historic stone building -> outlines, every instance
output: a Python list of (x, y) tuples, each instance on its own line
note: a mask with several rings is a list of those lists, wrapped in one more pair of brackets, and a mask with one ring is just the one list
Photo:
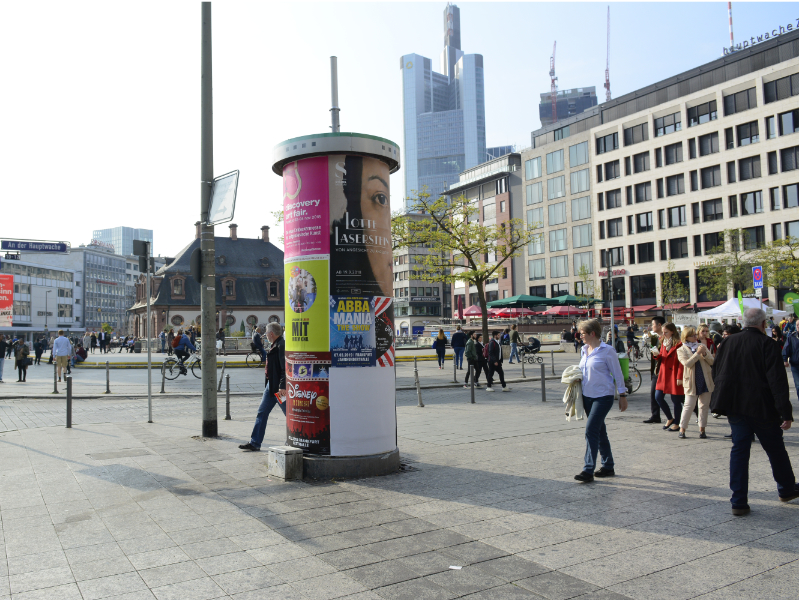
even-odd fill
[[(227, 327), (230, 333), (240, 330), (242, 322), (248, 334), (255, 323), (284, 322), (283, 251), (269, 242), (269, 226), (262, 227), (260, 238), (238, 238), (236, 224), (230, 224), (230, 237), (215, 237), (216, 277), (215, 291), (216, 295), (217, 328)], [(199, 222), (194, 240), (152, 277), (151, 290), (152, 331), (155, 336), (168, 325), (177, 328), (200, 324), (200, 286), (190, 275), (190, 257), (194, 249), (200, 246)], [(146, 309), (146, 285), (144, 276), (140, 275), (136, 285), (136, 301), (129, 311), (129, 330), (139, 337), (145, 336)]]

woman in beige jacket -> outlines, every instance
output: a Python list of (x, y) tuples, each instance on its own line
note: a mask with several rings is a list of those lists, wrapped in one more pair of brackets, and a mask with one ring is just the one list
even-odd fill
[(680, 420), (680, 429), (679, 438), (686, 438), (685, 432), (690, 418), (694, 410), (695, 404), (699, 403), (699, 418), (700, 438), (704, 439), (707, 437), (705, 433), (711, 396), (714, 389), (711, 366), (714, 362), (714, 358), (705, 343), (698, 343), (695, 327), (685, 327), (681, 334), (682, 345), (677, 350), (678, 359), (683, 366), (683, 386), (685, 394), (685, 401)]

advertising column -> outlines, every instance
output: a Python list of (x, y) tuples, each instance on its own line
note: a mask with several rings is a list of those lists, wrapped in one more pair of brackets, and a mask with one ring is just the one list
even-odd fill
[(12, 327), (13, 315), (13, 274), (0, 274), (0, 327)]

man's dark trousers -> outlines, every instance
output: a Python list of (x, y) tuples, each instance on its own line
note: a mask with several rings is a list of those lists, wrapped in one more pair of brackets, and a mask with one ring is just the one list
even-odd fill
[(492, 387), (493, 381), (495, 374), (498, 374), (501, 385), (504, 389), (506, 386), (504, 379), (504, 373), (502, 363), (499, 363), (496, 365), (490, 362), (489, 364), (488, 381), (488, 387)]
[(791, 497), (797, 493), (797, 484), (790, 460), (783, 441), (783, 431), (780, 427), (781, 422), (777, 420), (766, 420), (740, 415), (727, 415), (732, 431), (732, 445), (730, 460), (730, 487), (732, 492), (731, 503), (733, 508), (745, 508), (748, 504), (749, 466), (751, 442), (753, 434), (757, 435), (760, 442), (769, 459), (780, 497)]
[(650, 396), (651, 415), (651, 419), (660, 421), (660, 408), (655, 398), (656, 387), (657, 383), (658, 376), (656, 372), (655, 376), (651, 375)]
[(260, 448), (264, 438), (267, 425), (268, 417), (272, 409), (278, 404), (285, 415), (286, 413), (286, 402), (279, 403), (274, 393), (270, 392), (268, 383), (263, 394), (261, 403), (259, 407), (254, 427), (251, 436), (250, 444), (256, 448)]

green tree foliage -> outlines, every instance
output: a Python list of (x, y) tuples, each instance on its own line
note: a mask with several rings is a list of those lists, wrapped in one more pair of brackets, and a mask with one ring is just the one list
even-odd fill
[(786, 239), (776, 240), (765, 244), (752, 252), (752, 264), (762, 266), (765, 287), (771, 287), (798, 290), (798, 238), (791, 236)]
[(710, 298), (727, 298), (731, 289), (741, 290), (743, 294), (753, 293), (752, 279), (753, 251), (746, 249), (747, 240), (743, 240), (743, 229), (735, 228), (723, 230), (720, 244), (709, 252), (710, 258), (698, 273), (699, 293), (704, 293)]
[(672, 304), (682, 303), (688, 301), (689, 295), (689, 291), (682, 281), (675, 269), (675, 263), (670, 259), (667, 264), (667, 269), (661, 275), (661, 306)]

